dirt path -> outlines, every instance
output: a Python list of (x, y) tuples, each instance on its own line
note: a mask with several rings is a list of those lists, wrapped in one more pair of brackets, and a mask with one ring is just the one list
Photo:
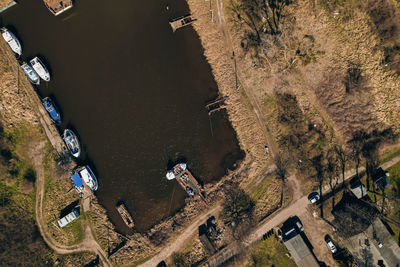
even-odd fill
[(35, 206), (36, 210), (36, 219), (38, 227), (42, 236), (44, 240), (50, 248), (54, 250), (58, 254), (69, 254), (78, 252), (89, 251), (99, 255), (105, 267), (106, 266), (112, 266), (112, 265), (107, 258), (107, 256), (95, 240), (92, 233), (90, 226), (86, 226), (84, 239), (81, 243), (71, 246), (67, 246), (59, 244), (48, 235), (45, 230), (45, 226), (42, 215), (43, 209), (44, 185), (44, 175), (43, 166), (40, 164), (35, 164), (35, 168), (37, 173), (36, 188), (36, 202)]
[(221, 205), (219, 204), (213, 208), (206, 213), (197, 218), (193, 223), (168, 246), (155, 256), (146, 262), (137, 267), (155, 267), (160, 262), (170, 257), (173, 253), (182, 249), (184, 244), (188, 241), (190, 237), (198, 231), (198, 227), (212, 215), (217, 215), (221, 210)]
[[(301, 215), (307, 212), (307, 207), (309, 203), (307, 196), (302, 194), (300, 187), (297, 180), (294, 175), (293, 175), (288, 178), (288, 182), (291, 183), (291, 187), (293, 187), (293, 199), (291, 204), (287, 207), (281, 210), (274, 215), (267, 218), (244, 240), (242, 245), (246, 247), (261, 239), (265, 233), (281, 224), (288, 218), (295, 215)], [(179, 251), (186, 242), (197, 230), (199, 225), (205, 221), (209, 217), (207, 216), (215, 215), (221, 210), (221, 206), (219, 205), (200, 217), (195, 221), (175, 240), (158, 254), (146, 262), (140, 265), (142, 267), (155, 267), (158, 263), (172, 255), (172, 253)], [(380, 166), (384, 169), (389, 168), (399, 162), (400, 162), (400, 156), (398, 156)], [(229, 255), (233, 256), (241, 250), (237, 250), (234, 243), (231, 248), (229, 247), (223, 250), (223, 253)], [(355, 168), (346, 172), (345, 180), (353, 178), (356, 173)], [(329, 187), (324, 187), (323, 193), (329, 192)], [(220, 254), (215, 254), (213, 258), (217, 257)], [(358, 170), (363, 171), (363, 166)]]
[[(264, 134), (266, 143), (269, 148), (269, 152), (273, 158), (278, 152), (278, 147), (268, 129), (267, 124), (262, 115), (262, 111), (260, 102), (251, 90), (245, 86), (241, 77), (240, 71), (240, 67), (235, 64), (236, 73), (239, 86), (238, 90), (242, 89), (244, 91), (252, 106), (258, 122), (260, 127)], [(223, 0), (216, 0), (217, 12), (217, 16), (218, 26), (222, 32), (225, 38), (226, 48), (226, 52), (233, 56), (233, 60), (235, 61), (234, 47), (232, 42), (232, 38), (229, 31), (224, 14)]]

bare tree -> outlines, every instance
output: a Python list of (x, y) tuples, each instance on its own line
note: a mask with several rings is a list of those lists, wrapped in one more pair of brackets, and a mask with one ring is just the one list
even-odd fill
[(344, 188), (345, 180), (345, 175), (346, 165), (348, 158), (348, 156), (341, 146), (337, 145), (335, 145), (334, 148), (340, 167), (340, 169), (342, 177), (342, 185)]
[(320, 205), (321, 212), (321, 216), (323, 219), (323, 200), (322, 189), (325, 173), (324, 174), (325, 171), (323, 165), (323, 161), (324, 157), (323, 153), (319, 154), (320, 155), (315, 156), (311, 159), (312, 165), (314, 168), (316, 172), (316, 176), (315, 176), (319, 184), (319, 190), (321, 206)]
[(335, 150), (329, 150), (326, 154), (326, 162), (327, 160), (326, 169), (326, 175), (328, 176), (329, 180), (329, 184), (332, 194), (332, 209), (334, 208), (335, 204), (335, 190), (338, 184), (339, 184), (338, 165), (338, 157), (337, 159)]
[(225, 199), (222, 205), (223, 205), (222, 217), (224, 218), (226, 222), (230, 224), (232, 228), (233, 236), (236, 239), (240, 239), (245, 234), (249, 227), (247, 227), (251, 222), (253, 218), (253, 213), (255, 205), (254, 201), (251, 198), (243, 189), (232, 188), (227, 190), (225, 194)]
[(361, 160), (362, 151), (363, 143), (363, 138), (362, 133), (358, 132), (357, 132), (353, 134), (353, 137), (348, 143), (351, 148), (351, 152), (350, 156), (352, 160), (355, 164), (356, 170), (356, 175), (359, 179), (359, 168)]
[(240, 22), (244, 22), (248, 26), (251, 31), (251, 37), (255, 37), (255, 42), (260, 43), (261, 41), (261, 33), (264, 32), (272, 35), (276, 35), (281, 33), (279, 26), (282, 15), (283, 10), (285, 6), (289, 5), (292, 2), (289, 0), (230, 0), (230, 9), (234, 16), (233, 17)]
[(275, 173), (277, 177), (277, 178), (281, 180), (281, 196), (280, 205), (282, 205), (284, 196), (284, 194), (283, 196), (286, 179), (288, 174), (287, 169), (287, 162), (286, 157), (285, 157), (280, 153), (278, 153), (274, 158), (275, 163), (276, 167)]

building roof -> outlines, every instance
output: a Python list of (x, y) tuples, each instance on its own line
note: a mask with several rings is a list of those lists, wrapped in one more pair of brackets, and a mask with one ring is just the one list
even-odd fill
[(360, 184), (356, 186), (355, 186), (350, 189), (355, 196), (359, 199), (360, 199), (366, 196), (367, 195), (367, 191), (365, 187), (361, 184)]
[(319, 265), (311, 251), (307, 246), (303, 239), (301, 235), (300, 236), (299, 234), (284, 242), (285, 245), (296, 263), (299, 267), (319, 267)]
[(392, 237), (385, 226), (379, 218), (376, 218), (373, 222), (367, 229), (359, 234), (352, 237), (347, 240), (347, 247), (353, 255), (359, 256), (366, 253), (370, 255), (372, 262), (382, 261), (385, 266), (398, 266), (400, 263), (400, 249), (396, 242)]
[(373, 182), (382, 190), (386, 189), (390, 184), (390, 182), (387, 176), (385, 171), (381, 168), (379, 168), (373, 173), (372, 178)]

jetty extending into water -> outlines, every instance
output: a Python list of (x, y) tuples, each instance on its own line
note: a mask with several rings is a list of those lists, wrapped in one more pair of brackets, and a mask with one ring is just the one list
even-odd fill
[(134, 226), (134, 223), (132, 218), (128, 211), (123, 203), (120, 203), (122, 204), (116, 206), (117, 211), (118, 211), (126, 225), (131, 228), (135, 227)]
[(73, 5), (72, 0), (43, 0), (44, 2), (44, 3), (51, 13), (52, 13), (56, 16), (71, 8), (72, 8)]
[(0, 13), (13, 6), (18, 3), (14, 2), (16, 1), (10, 0), (6, 0), (4, 1), (0, 1)]
[(194, 20), (190, 14), (175, 19), (169, 22), (174, 33), (177, 29), (178, 29), (189, 25), (195, 21), (197, 20), (195, 18)]
[(202, 187), (197, 181), (188, 169), (186, 169), (180, 173), (176, 178), (178, 182), (189, 195), (193, 197), (197, 196), (206, 203), (207, 203), (205, 198), (204, 191)]

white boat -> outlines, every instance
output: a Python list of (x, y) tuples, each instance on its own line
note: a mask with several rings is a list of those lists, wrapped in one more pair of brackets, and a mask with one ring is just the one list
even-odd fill
[(14, 53), (21, 55), (22, 53), (22, 47), (19, 41), (15, 35), (10, 31), (6, 28), (4, 27), (2, 28), (1, 29), (1, 33), (4, 39), (8, 44)]
[(171, 170), (167, 172), (166, 177), (168, 180), (172, 180), (174, 179), (187, 168), (187, 164), (185, 163), (178, 163), (180, 164), (176, 164)]
[(50, 74), (48, 70), (43, 63), (38, 57), (34, 57), (30, 62), (33, 68), (40, 77), (41, 78), (45, 81), (49, 82), (50, 80)]
[(33, 84), (39, 85), (40, 83), (40, 78), (33, 68), (28, 63), (24, 62), (23, 63), (21, 66), (21, 67), (27, 76), (30, 82)]
[(74, 157), (78, 158), (81, 152), (81, 149), (79, 141), (77, 137), (73, 131), (66, 128), (63, 134), (63, 139), (68, 148), (70, 152)]
[(96, 191), (98, 187), (98, 184), (96, 176), (94, 174), (91, 169), (87, 164), (86, 166), (78, 168), (77, 171), (77, 172), (83, 181), (92, 191)]

